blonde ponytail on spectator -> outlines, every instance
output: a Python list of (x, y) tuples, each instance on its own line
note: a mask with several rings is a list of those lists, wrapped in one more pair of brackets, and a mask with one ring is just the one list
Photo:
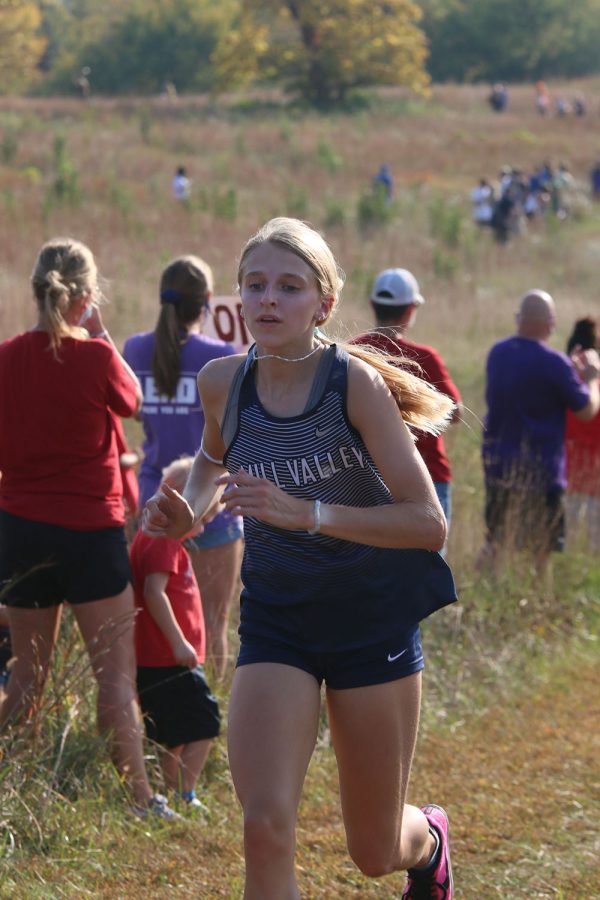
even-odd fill
[(39, 313), (41, 327), (48, 333), (51, 348), (56, 356), (63, 338), (68, 336), (83, 339), (89, 337), (85, 329), (68, 324), (65, 318), (73, 302), (84, 294), (89, 292), (93, 302), (98, 302), (100, 295), (97, 269), (92, 252), (82, 242), (69, 238), (55, 238), (42, 246), (30, 278)]

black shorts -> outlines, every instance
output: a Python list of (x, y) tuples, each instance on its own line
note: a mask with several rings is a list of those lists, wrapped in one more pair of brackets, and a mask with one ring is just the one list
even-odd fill
[(140, 704), (144, 717), (145, 730), (148, 738), (168, 748), (172, 748), (193, 742), (217, 737), (220, 732), (220, 714), (217, 700), (211, 692), (205, 678), (203, 666), (199, 665), (194, 669), (178, 666), (137, 668), (137, 686)]
[(124, 590), (131, 579), (127, 545), (123, 527), (112, 527), (89, 531), (70, 529), (47, 523), (32, 521), (0, 510), (0, 586), (7, 589), (1, 600), (8, 606), (26, 608), (46, 608), (58, 605), (64, 601), (74, 604), (84, 603), (116, 596)]
[(539, 491), (517, 486), (509, 487), (492, 483), (486, 483), (485, 517), (489, 541), (517, 549), (528, 549), (537, 553), (560, 552), (564, 550), (565, 542), (565, 526), (564, 491), (560, 488)]
[(343, 651), (315, 652), (275, 640), (243, 635), (237, 666), (268, 662), (289, 665), (303, 670), (314, 676), (320, 685), (324, 681), (329, 689), (346, 689), (381, 684), (408, 676), (424, 668), (420, 629), (418, 625), (381, 643)]

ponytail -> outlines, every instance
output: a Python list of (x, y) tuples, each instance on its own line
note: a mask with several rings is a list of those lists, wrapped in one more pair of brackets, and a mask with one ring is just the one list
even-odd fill
[(155, 384), (159, 393), (163, 396), (171, 398), (175, 396), (180, 374), (182, 332), (174, 305), (166, 304), (161, 307), (155, 330), (155, 339), (152, 363), (152, 368)]
[(171, 398), (175, 396), (181, 372), (181, 347), (187, 338), (189, 327), (197, 321), (208, 304), (213, 284), (212, 270), (200, 257), (190, 256), (182, 256), (172, 261), (163, 272), (160, 282), (160, 299), (161, 307), (154, 333), (155, 337), (152, 364), (152, 371), (156, 387), (161, 395)]
[(51, 351), (57, 356), (63, 337), (88, 338), (87, 332), (81, 327), (68, 325), (65, 316), (74, 300), (87, 292), (99, 298), (97, 268), (92, 254), (87, 246), (71, 238), (59, 238), (48, 242), (41, 249), (31, 277), (32, 288), (38, 305), (41, 326), (48, 332)]
[[(451, 399), (424, 380), (411, 372), (407, 371), (407, 367), (420, 370), (418, 364), (413, 360), (388, 354), (375, 347), (362, 344), (340, 344), (348, 354), (361, 360), (376, 370), (383, 379), (392, 394), (404, 421), (411, 429), (436, 435), (443, 431), (450, 421), (455, 405)], [(334, 343), (319, 332), (319, 338), (326, 344)]]

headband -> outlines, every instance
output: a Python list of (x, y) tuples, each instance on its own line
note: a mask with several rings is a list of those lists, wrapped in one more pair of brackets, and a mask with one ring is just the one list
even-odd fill
[(161, 304), (173, 304), (175, 305), (183, 299), (182, 294), (178, 291), (174, 289), (165, 289), (160, 292), (160, 300)]

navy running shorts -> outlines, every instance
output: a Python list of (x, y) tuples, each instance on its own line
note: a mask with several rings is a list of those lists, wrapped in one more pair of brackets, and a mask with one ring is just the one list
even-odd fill
[(220, 714), (217, 699), (211, 692), (205, 678), (203, 665), (192, 669), (183, 666), (137, 667), (137, 689), (147, 737), (151, 740), (168, 748), (172, 748), (198, 741), (217, 737), (220, 732)]
[(0, 510), (0, 586), (6, 590), (1, 600), (8, 606), (19, 608), (48, 608), (66, 602), (77, 604), (113, 597), (124, 591), (131, 578), (126, 538), (122, 527), (112, 527), (90, 531), (70, 529), (48, 523), (29, 520)]
[(418, 625), (383, 642), (347, 650), (331, 652), (314, 652), (274, 640), (246, 635), (242, 637), (237, 666), (268, 662), (289, 665), (303, 670), (314, 676), (320, 685), (324, 682), (330, 689), (344, 689), (369, 686), (399, 679), (415, 673), (424, 668), (420, 629)]

